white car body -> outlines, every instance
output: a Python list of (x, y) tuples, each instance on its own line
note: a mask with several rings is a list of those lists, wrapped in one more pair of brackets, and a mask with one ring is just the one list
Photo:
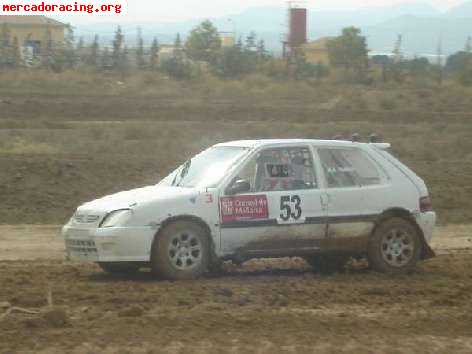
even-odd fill
[[(419, 228), (425, 248), (428, 249), (437, 215), (431, 210), (421, 212), (419, 200), (429, 195), (423, 180), (385, 151), (390, 145), (339, 141), (309, 140), (255, 140), (230, 142), (212, 147), (244, 147), (248, 152), (230, 167), (216, 187), (185, 188), (160, 184), (114, 194), (81, 205), (62, 231), (66, 246), (68, 259), (97, 262), (151, 262), (152, 243), (162, 227), (174, 220), (189, 219), (204, 225), (210, 235), (214, 255), (221, 259), (245, 260), (254, 257), (301, 255), (305, 253), (330, 251), (365, 254), (367, 241), (380, 218), (387, 213), (404, 215), (412, 220)], [(263, 150), (300, 147), (311, 154), (316, 181), (312, 189), (261, 191), (228, 196), (224, 192), (247, 162)], [(379, 176), (374, 185), (362, 185), (339, 188), (328, 187), (326, 167), (321, 165), (319, 152), (327, 149), (342, 149), (362, 152), (376, 167)], [(110, 227), (102, 227), (104, 221), (112, 212), (126, 210), (118, 215), (121, 222)]]

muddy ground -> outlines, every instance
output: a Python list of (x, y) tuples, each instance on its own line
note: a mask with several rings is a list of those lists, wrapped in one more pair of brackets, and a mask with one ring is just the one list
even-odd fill
[[(341, 133), (349, 138), (354, 131), (365, 137), (374, 131), (392, 144), (394, 153), (426, 181), (441, 224), (471, 223), (472, 197), (472, 101), (469, 94), (447, 90), (393, 90), (355, 89), (308, 87), (281, 95), (257, 92), (235, 95), (232, 91), (222, 90), (218, 96), (204, 97), (201, 89), (185, 88), (167, 95), (136, 96), (141, 90), (121, 95), (112, 94), (104, 88), (104, 93), (64, 92), (56, 87), (61, 83), (67, 84), (68, 80), (57, 78), (51, 86), (45, 85), (42, 93), (26, 90), (18, 92), (15, 82), (11, 88), (0, 79), (0, 193), (2, 200), (0, 211), (0, 224), (58, 224), (65, 223), (79, 205), (92, 199), (123, 190), (154, 184), (191, 156), (216, 143), (233, 140), (258, 138), (330, 138)], [(387, 110), (378, 105), (386, 101), (396, 105)], [(150, 90), (168, 87), (167, 83), (162, 86), (151, 85)]]
[(319, 353), (359, 352), (366, 353), (472, 353), (472, 226), (454, 226), (439, 228), (433, 246), (439, 254), (436, 258), (422, 263), (414, 274), (406, 276), (386, 276), (358, 267), (348, 269), (346, 273), (329, 276), (318, 276), (300, 259), (287, 259), (252, 261), (239, 268), (227, 265), (224, 275), (194, 281), (174, 282), (154, 280), (147, 271), (136, 276), (118, 277), (104, 274), (95, 265), (66, 262), (62, 258), (62, 245), (56, 226), (0, 226), (0, 352), (87, 353), (222, 353), (260, 352)]

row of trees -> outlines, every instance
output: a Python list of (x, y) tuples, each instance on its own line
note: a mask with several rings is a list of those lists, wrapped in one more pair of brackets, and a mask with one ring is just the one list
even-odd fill
[[(50, 38), (50, 32), (46, 31), (44, 38), (36, 56), (29, 58), (22, 49), (16, 38), (12, 38), (7, 26), (3, 26), (2, 35), (0, 41), (0, 69), (16, 68), (26, 66), (44, 68), (59, 71), (69, 69), (87, 67), (102, 71), (109, 70), (125, 74), (132, 68), (140, 70), (159, 70), (176, 79), (187, 79), (197, 76), (204, 71), (209, 71), (222, 78), (229, 79), (236, 79), (252, 73), (261, 73), (275, 77), (287, 77), (291, 70), (279, 60), (272, 57), (265, 47), (264, 41), (257, 38), (256, 33), (252, 32), (245, 38), (239, 38), (232, 46), (223, 46), (219, 33), (210, 21), (205, 21), (191, 31), (184, 43), (178, 33), (173, 45), (172, 53), (164, 58), (160, 58), (160, 44), (155, 37), (150, 48), (145, 47), (141, 32), (138, 31), (136, 45), (131, 50), (126, 46), (124, 34), (119, 26), (116, 31), (111, 46), (102, 46), (98, 36), (90, 43), (86, 45), (81, 38), (75, 43), (72, 31), (69, 29), (64, 43), (53, 42)], [(299, 78), (304, 77), (321, 77), (326, 75), (328, 69), (321, 65), (312, 65), (307, 63), (301, 57), (297, 59), (294, 75)]]
[(218, 31), (209, 20), (203, 22), (191, 31), (185, 43), (181, 43), (179, 34), (174, 43), (174, 53), (171, 59), (163, 62), (163, 69), (172, 76), (178, 79), (184, 79), (196, 74), (202, 70), (208, 70), (219, 77), (226, 78), (239, 78), (249, 73), (260, 72), (264, 71), (264, 67), (273, 59), (265, 49), (265, 45), (263, 40), (258, 40), (256, 34), (252, 31), (244, 40), (240, 37), (232, 46), (223, 46)]
[(17, 38), (13, 38), (7, 26), (3, 25), (0, 31), (0, 69), (18, 68), (24, 66), (40, 67), (58, 71), (85, 67), (97, 70), (108, 70), (126, 74), (131, 69), (161, 71), (174, 78), (180, 80), (193, 78), (205, 71), (226, 79), (236, 79), (252, 73), (260, 73), (271, 77), (284, 78), (290, 77), (298, 79), (307, 78), (321, 79), (330, 75), (330, 71), (340, 72), (343, 80), (362, 84), (372, 82), (375, 72), (380, 71), (381, 81), (403, 82), (407, 80), (422, 80), (426, 78), (434, 80), (441, 84), (445, 74), (455, 77), (464, 85), (472, 85), (472, 38), (468, 40), (464, 50), (449, 57), (445, 66), (440, 63), (432, 64), (426, 58), (403, 59), (400, 54), (400, 45), (397, 45), (392, 56), (377, 56), (369, 59), (367, 41), (359, 29), (352, 27), (343, 29), (341, 35), (330, 40), (327, 45), (327, 49), (330, 65), (308, 63), (302, 50), (295, 50), (289, 60), (275, 59), (267, 51), (263, 40), (259, 40), (253, 31), (245, 38), (239, 38), (232, 46), (223, 46), (218, 31), (209, 20), (203, 22), (191, 31), (184, 43), (178, 34), (172, 47), (172, 52), (160, 57), (160, 45), (156, 37), (150, 47), (145, 47), (141, 31), (138, 31), (136, 44), (131, 50), (126, 46), (125, 37), (119, 26), (116, 31), (111, 46), (102, 46), (97, 35), (91, 43), (87, 44), (81, 39), (76, 42), (71, 28), (68, 27), (64, 42), (59, 43), (51, 41), (51, 32), (47, 29), (39, 51), (31, 57), (25, 54)]
[(402, 83), (408, 80), (413, 81), (422, 81), (429, 80), (435, 82), (440, 86), (443, 82), (446, 75), (458, 80), (463, 85), (472, 86), (472, 36), (467, 39), (464, 50), (448, 57), (444, 66), (441, 50), (438, 48), (437, 59), (434, 64), (425, 58), (404, 59), (401, 52), (401, 35), (391, 55), (378, 55), (369, 59), (366, 39), (357, 28), (351, 27), (343, 30), (341, 35), (329, 41), (327, 47), (331, 66), (341, 69), (346, 79), (356, 82), (372, 82), (372, 73), (379, 68), (381, 80), (385, 82), (390, 82)]

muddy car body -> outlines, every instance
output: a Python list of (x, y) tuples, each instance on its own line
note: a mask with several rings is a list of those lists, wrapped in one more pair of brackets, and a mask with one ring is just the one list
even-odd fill
[(239, 263), (251, 258), (295, 256), (302, 256), (318, 270), (340, 269), (348, 257), (368, 257), (370, 264), (379, 271), (392, 272), (406, 272), (412, 270), (418, 260), (431, 256), (430, 242), (436, 219), (425, 183), (409, 169), (388, 152), (389, 145), (343, 141), (313, 140), (256, 140), (231, 142), (215, 145), (189, 160), (156, 185), (119, 193), (83, 204), (63, 228), (67, 255), (70, 259), (96, 262), (109, 272), (135, 271), (143, 266), (149, 266), (162, 277), (175, 279), (194, 278), (217, 266), (222, 260), (232, 260)]

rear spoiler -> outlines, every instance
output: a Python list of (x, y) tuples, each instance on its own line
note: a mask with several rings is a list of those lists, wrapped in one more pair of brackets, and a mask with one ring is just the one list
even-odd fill
[(389, 143), (370, 143), (370, 145), (372, 145), (382, 150), (387, 150), (391, 148), (391, 144)]

